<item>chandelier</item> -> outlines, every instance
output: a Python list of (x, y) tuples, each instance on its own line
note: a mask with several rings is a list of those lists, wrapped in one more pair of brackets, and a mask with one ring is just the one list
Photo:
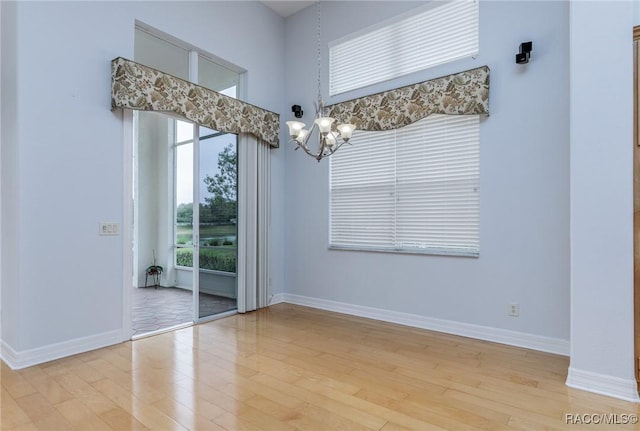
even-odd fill
[[(310, 129), (305, 129), (306, 125), (302, 122), (298, 121), (286, 121), (291, 139), (297, 146), (295, 150), (302, 148), (304, 152), (313, 157), (319, 162), (323, 157), (330, 156), (346, 143), (348, 143), (356, 126), (352, 124), (341, 124), (335, 125), (335, 119), (325, 115), (325, 108), (321, 93), (321, 52), (320, 29), (320, 0), (317, 0), (317, 63), (318, 75), (317, 86), (318, 92), (315, 104), (316, 112), (316, 117)], [(310, 139), (317, 128), (319, 140), (318, 146), (310, 147)], [(301, 118), (303, 113), (302, 108), (298, 105), (293, 105), (292, 110), (297, 118)]]

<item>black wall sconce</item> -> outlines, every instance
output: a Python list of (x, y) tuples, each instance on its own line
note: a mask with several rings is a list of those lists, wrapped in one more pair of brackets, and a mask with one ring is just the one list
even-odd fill
[(303, 111), (300, 105), (292, 105), (292, 112), (293, 112), (295, 117), (298, 118), (302, 118), (303, 114)]
[(519, 52), (515, 57), (515, 62), (518, 64), (524, 64), (528, 63), (530, 58), (530, 54), (532, 50), (532, 41), (528, 41), (530, 42), (525, 42), (521, 43), (519, 48)]

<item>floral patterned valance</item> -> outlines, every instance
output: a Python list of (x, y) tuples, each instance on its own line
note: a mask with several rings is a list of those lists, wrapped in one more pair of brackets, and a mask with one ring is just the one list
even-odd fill
[(396, 129), (411, 124), (432, 114), (471, 115), (489, 115), (489, 69), (486, 65), (478, 68), (375, 94), (327, 106), (326, 115), (335, 118), (337, 123), (354, 123), (359, 130), (375, 131)]
[(112, 109), (121, 108), (151, 111), (168, 111), (176, 113), (198, 124), (220, 131), (231, 133), (249, 133), (267, 142), (273, 147), (279, 147), (280, 120), (278, 114), (230, 97), (151, 68), (119, 57), (112, 61), (112, 96), (111, 101)]

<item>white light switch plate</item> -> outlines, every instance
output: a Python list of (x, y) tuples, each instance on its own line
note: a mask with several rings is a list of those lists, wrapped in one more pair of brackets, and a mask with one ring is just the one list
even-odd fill
[(119, 235), (119, 225), (118, 223), (106, 222), (100, 222), (99, 225), (99, 235)]

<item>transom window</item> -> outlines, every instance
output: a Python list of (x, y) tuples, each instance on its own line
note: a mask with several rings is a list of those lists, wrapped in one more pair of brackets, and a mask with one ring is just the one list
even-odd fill
[(425, 6), (410, 11), (379, 25), (374, 29), (367, 29), (347, 36), (329, 44), (330, 69), (329, 78), (330, 96), (395, 78), (417, 71), (463, 58), (473, 57), (479, 53), (479, 0), (455, 0), (443, 2), (431, 2)]

